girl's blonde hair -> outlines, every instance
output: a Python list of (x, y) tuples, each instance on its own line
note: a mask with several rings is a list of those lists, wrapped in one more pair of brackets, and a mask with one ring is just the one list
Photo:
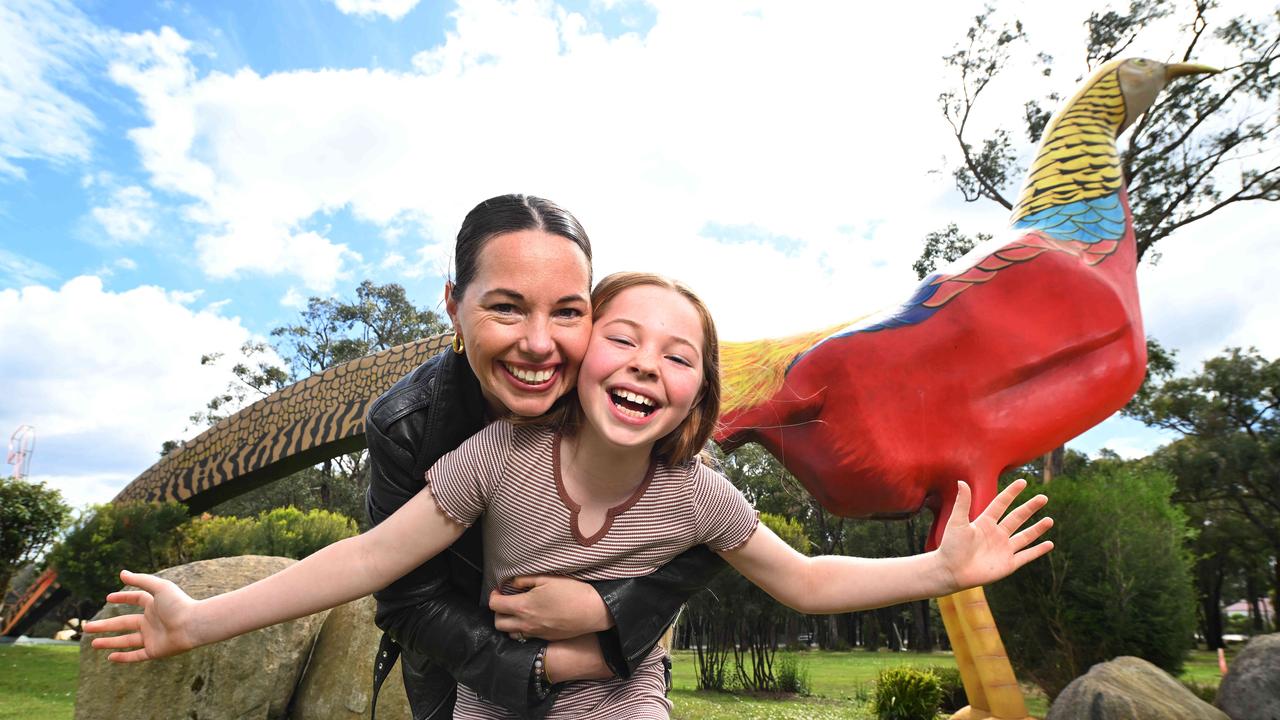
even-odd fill
[[(658, 274), (638, 272), (619, 272), (605, 277), (596, 286), (591, 296), (593, 317), (598, 318), (613, 299), (629, 288), (640, 286), (653, 286), (676, 292), (690, 302), (700, 317), (703, 336), (702, 356), (703, 384), (700, 395), (686, 418), (675, 428), (655, 444), (653, 452), (658, 459), (672, 465), (684, 464), (697, 457), (714, 432), (719, 415), (721, 396), (718, 335), (711, 314), (700, 298), (684, 284)], [(566, 395), (560, 408), (548, 416), (553, 421), (559, 419), (565, 432), (573, 433), (583, 423), (583, 414), (575, 392)]]

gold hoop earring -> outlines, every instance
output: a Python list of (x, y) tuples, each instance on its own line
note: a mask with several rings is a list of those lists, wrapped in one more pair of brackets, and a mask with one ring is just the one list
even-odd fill
[(463, 338), (459, 333), (455, 332), (451, 345), (452, 349), (455, 354), (462, 355), (465, 350), (465, 344)]

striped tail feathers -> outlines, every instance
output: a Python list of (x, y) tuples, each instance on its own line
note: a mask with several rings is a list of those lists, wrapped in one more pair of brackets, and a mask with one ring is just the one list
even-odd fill
[(722, 389), (721, 416), (761, 405), (771, 399), (784, 384), (787, 371), (797, 358), (849, 323), (843, 323), (836, 326), (777, 339), (763, 339), (744, 342), (721, 342), (720, 347), (720, 358)]

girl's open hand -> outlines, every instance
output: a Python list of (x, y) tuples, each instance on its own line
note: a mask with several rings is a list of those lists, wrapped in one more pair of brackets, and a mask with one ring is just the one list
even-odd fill
[[(138, 605), (144, 612), (88, 622), (83, 626), (86, 633), (123, 632), (127, 634), (110, 637), (97, 637), (92, 640), (92, 648), (118, 650), (107, 657), (114, 662), (135, 662), (175, 655), (191, 649), (199, 644), (192, 636), (192, 616), (197, 603), (172, 582), (152, 575), (133, 573), (123, 569), (120, 574), (121, 581), (141, 589), (113, 592), (106, 597), (108, 602)], [(137, 648), (123, 653), (127, 648)]]
[(1005, 515), (1006, 511), (1027, 483), (1019, 478), (1005, 488), (975, 520), (969, 521), (971, 490), (967, 483), (959, 481), (956, 501), (946, 525), (938, 552), (944, 566), (951, 575), (957, 590), (989, 584), (1004, 577), (1031, 561), (1048, 553), (1053, 547), (1051, 540), (1031, 545), (1053, 525), (1052, 518), (1045, 517), (1026, 529), (1019, 530), (1035, 513), (1044, 507), (1048, 500), (1045, 495), (1039, 494)]

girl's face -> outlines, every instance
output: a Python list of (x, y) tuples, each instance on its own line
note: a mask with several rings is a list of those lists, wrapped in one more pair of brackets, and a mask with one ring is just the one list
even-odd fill
[(676, 428), (689, 414), (700, 395), (703, 383), (703, 335), (700, 317), (694, 306), (676, 291), (650, 285), (638, 285), (622, 291), (602, 311), (595, 321), (591, 340), (579, 374), (577, 388), (585, 419), (583, 432), (593, 432), (612, 445), (623, 447), (649, 447)]
[(504, 233), (488, 240), (480, 252), (477, 273), (461, 297), (455, 297), (451, 286), (446, 289), (446, 308), (455, 328), (463, 338), (467, 360), (479, 381), (491, 414), (535, 417), (544, 414), (559, 397), (572, 388), (591, 333), (588, 259), (573, 242), (538, 229)]

